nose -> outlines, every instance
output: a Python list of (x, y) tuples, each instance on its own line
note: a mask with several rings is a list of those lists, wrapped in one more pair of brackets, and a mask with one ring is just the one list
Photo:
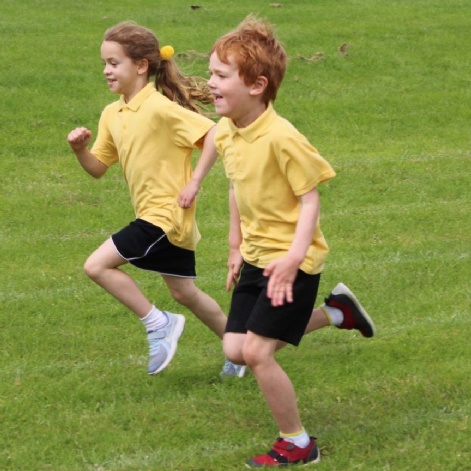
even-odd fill
[(212, 82), (213, 78), (213, 76), (212, 74), (208, 80), (207, 84), (209, 88), (214, 88), (214, 83)]

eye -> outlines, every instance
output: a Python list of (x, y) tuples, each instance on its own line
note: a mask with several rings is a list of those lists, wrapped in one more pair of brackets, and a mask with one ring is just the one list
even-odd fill
[(213, 71), (209, 70), (208, 73), (209, 77), (214, 77), (223, 78), (226, 76), (220, 72), (216, 71)]
[(114, 68), (118, 66), (118, 62), (114, 60), (102, 60), (102, 64), (105, 66), (110, 66)]

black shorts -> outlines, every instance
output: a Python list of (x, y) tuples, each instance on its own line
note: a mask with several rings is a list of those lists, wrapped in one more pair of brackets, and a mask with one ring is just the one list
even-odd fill
[(276, 307), (271, 306), (271, 301), (267, 296), (267, 286), (269, 278), (263, 275), (263, 269), (244, 263), (239, 281), (233, 292), (232, 300), (226, 328), (226, 332), (239, 333), (245, 333), (251, 331), (261, 336), (278, 339), (296, 346), (300, 343), (314, 307), (320, 280), (320, 274), (314, 275), (309, 275), (299, 270), (293, 286), (293, 302)]
[(111, 238), (120, 256), (133, 265), (142, 269), (157, 272), (161, 274), (192, 278), (196, 278), (195, 261), (195, 251), (184, 249), (176, 246), (170, 243), (165, 233), (161, 228), (141, 219), (136, 219), (117, 233), (113, 234)]

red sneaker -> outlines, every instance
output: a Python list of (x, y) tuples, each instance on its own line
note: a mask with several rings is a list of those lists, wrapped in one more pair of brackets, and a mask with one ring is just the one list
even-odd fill
[(355, 296), (344, 283), (339, 283), (325, 300), (326, 305), (340, 309), (343, 313), (344, 317), (344, 321), (337, 327), (340, 329), (355, 329), (360, 331), (363, 336), (369, 338), (375, 336), (375, 327), (373, 322)]
[(247, 462), (247, 467), (252, 468), (270, 466), (287, 466), (291, 464), (299, 464), (318, 463), (320, 460), (320, 453), (314, 437), (310, 437), (310, 444), (305, 448), (301, 448), (288, 441), (281, 438), (278, 438), (270, 451), (266, 454), (254, 457)]

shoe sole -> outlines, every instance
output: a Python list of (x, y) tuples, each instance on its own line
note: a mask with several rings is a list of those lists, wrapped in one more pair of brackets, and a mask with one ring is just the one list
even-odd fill
[(166, 368), (173, 358), (176, 352), (178, 341), (180, 337), (183, 332), (185, 324), (185, 316), (177, 314), (173, 314), (177, 319), (176, 325), (173, 332), (172, 336), (173, 340), (171, 343), (169, 352), (166, 360), (158, 369), (153, 372), (148, 372), (148, 375), (155, 375), (162, 371), (162, 370)]
[(246, 366), (244, 364), (240, 369), (237, 375), (236, 376), (240, 378), (243, 378), (245, 374), (246, 370)]
[[(310, 465), (319, 463), (321, 459), (321, 454), (318, 446), (316, 443), (315, 448), (312, 448), (308, 456), (308, 460), (311, 457), (314, 450), (318, 453), (315, 459), (311, 459), (307, 462), (303, 462), (302, 460), (296, 462), (273, 464), (275, 465), (265, 464), (261, 464), (254, 461), (255, 457), (244, 464), (248, 468), (256, 468), (279, 467), (287, 467), (295, 465), (298, 467), (302, 467)], [(278, 454), (273, 448), (271, 452)], [(274, 457), (273, 455), (270, 456)], [(270, 454), (270, 452), (267, 453)]]
[(237, 374), (225, 374), (224, 371), (221, 371), (220, 373), (220, 377), (223, 378), (236, 378), (234, 377), (242, 378), (244, 377), (246, 370), (246, 365), (242, 365)]
[[(364, 337), (370, 338), (376, 335), (376, 329), (374, 323), (354, 294), (350, 290), (344, 283), (340, 283), (334, 288), (333, 293), (334, 295), (342, 294), (346, 295), (354, 304), (370, 327), (373, 335)], [(343, 290), (341, 292), (337, 292), (337, 289)]]
[(250, 469), (259, 468), (271, 468), (269, 467), (275, 468), (295, 466), (298, 467), (303, 467), (308, 466), (314, 464), (318, 464), (321, 460), (321, 455), (319, 451), (317, 458), (313, 460), (309, 461), (305, 463), (296, 463), (282, 464), (273, 466), (267, 465), (269, 466), (264, 465), (256, 466), (252, 466), (248, 463), (245, 463), (245, 467)]

